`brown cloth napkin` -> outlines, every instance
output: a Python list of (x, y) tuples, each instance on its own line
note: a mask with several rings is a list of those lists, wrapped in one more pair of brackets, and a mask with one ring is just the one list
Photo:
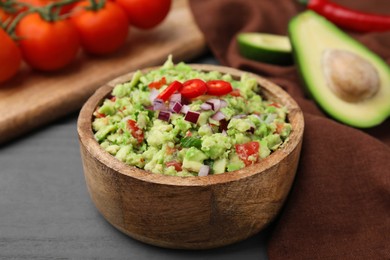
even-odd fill
[[(248, 60), (239, 55), (235, 39), (237, 32), (254, 31), (286, 35), (289, 19), (306, 8), (290, 0), (190, 0), (190, 6), (199, 27), (203, 32), (212, 52), (222, 64), (256, 73), (278, 84), (294, 97), (304, 112), (305, 122), (305, 130), (301, 157), (295, 181), (287, 202), (275, 224), (268, 242), (268, 255), (270, 259), (390, 259), (390, 120), (372, 129), (360, 130), (338, 123), (324, 114), (313, 101), (306, 97), (297, 75), (297, 70), (295, 66), (282, 67)], [(390, 63), (390, 32), (384, 33), (350, 34)], [(390, 0), (360, 1), (344, 0), (337, 3), (357, 9), (390, 14)]]

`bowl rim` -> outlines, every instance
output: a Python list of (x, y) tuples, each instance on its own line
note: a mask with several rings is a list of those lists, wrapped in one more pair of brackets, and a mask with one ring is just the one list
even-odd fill
[[(287, 117), (292, 126), (292, 130), (288, 140), (280, 147), (264, 159), (254, 164), (232, 172), (227, 172), (220, 174), (201, 177), (197, 176), (180, 177), (153, 173), (126, 164), (105, 151), (95, 139), (92, 128), (93, 113), (98, 105), (110, 94), (115, 85), (121, 83), (129, 81), (136, 71), (131, 72), (118, 77), (110, 81), (97, 89), (93, 95), (86, 101), (80, 111), (77, 122), (77, 129), (79, 142), (92, 157), (96, 159), (103, 165), (112, 169), (119, 174), (140, 180), (157, 184), (180, 186), (204, 186), (213, 185), (231, 182), (250, 177), (263, 172), (270, 168), (275, 167), (300, 145), (303, 137), (304, 125), (304, 120), (302, 111), (294, 99), (280, 87), (274, 83), (256, 74), (249, 72), (219, 65), (201, 64), (191, 64), (187, 64), (194, 69), (205, 71), (217, 71), (230, 74), (235, 78), (239, 78), (244, 74), (248, 74), (250, 77), (255, 78), (261, 89), (261, 94), (266, 96), (272, 100), (276, 100), (288, 108), (288, 113)], [(160, 68), (160, 66), (154, 66), (139, 70), (143, 73)]]

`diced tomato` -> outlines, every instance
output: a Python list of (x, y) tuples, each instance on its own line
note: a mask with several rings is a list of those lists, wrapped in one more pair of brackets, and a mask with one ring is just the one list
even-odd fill
[(230, 83), (226, 81), (220, 80), (211, 80), (207, 82), (206, 82), (208, 90), (207, 89), (207, 94), (211, 95), (220, 96), (225, 95), (233, 91), (233, 89)]
[(172, 95), (173, 94), (178, 91), (183, 87), (182, 83), (181, 83), (178, 81), (174, 81), (165, 89), (157, 96), (157, 99), (160, 99), (164, 101), (167, 101)]
[(205, 82), (203, 80), (199, 79), (192, 79), (183, 83), (183, 86), (180, 91), (183, 97), (188, 98), (195, 98), (204, 94), (207, 92), (207, 86)]
[(182, 164), (176, 161), (169, 161), (171, 162), (167, 162), (165, 163), (166, 167), (174, 166), (172, 167), (174, 167), (176, 171), (181, 171), (182, 169)]
[(102, 113), (100, 113), (98, 112), (98, 108), (96, 108), (96, 109), (93, 114), (95, 114), (93, 115), (97, 118), (102, 118), (106, 117), (106, 115)]
[(282, 132), (284, 125), (283, 123), (277, 123), (276, 126), (275, 133), (280, 134)]
[[(235, 146), (236, 152), (239, 158), (244, 162), (246, 166), (250, 165), (258, 161), (258, 154), (260, 145), (258, 142), (254, 141), (251, 142), (250, 142), (242, 144), (236, 144)], [(250, 158), (255, 158), (255, 160), (250, 160)]]
[(237, 97), (240, 97), (241, 95), (241, 94), (239, 89), (235, 89), (229, 93), (229, 95)]
[(270, 104), (269, 105), (269, 106), (273, 106), (277, 108), (280, 108), (282, 106), (278, 103), (274, 102)]
[(159, 89), (167, 83), (166, 80), (165, 76), (164, 78), (163, 76), (160, 80), (152, 82), (147, 86), (150, 88), (152, 88)]
[(139, 144), (143, 142), (144, 138), (144, 134), (142, 130), (142, 129), (139, 128), (136, 121), (129, 119), (127, 122), (128, 127), (131, 132), (132, 136), (137, 140)]
[(106, 115), (98, 112), (96, 110), (95, 115), (95, 117), (98, 118), (102, 118), (106, 117)]
[(176, 152), (176, 148), (172, 148), (168, 146), (166, 148), (166, 154), (169, 155), (170, 155)]
[(185, 136), (188, 137), (192, 136), (192, 132), (189, 130), (187, 131)]

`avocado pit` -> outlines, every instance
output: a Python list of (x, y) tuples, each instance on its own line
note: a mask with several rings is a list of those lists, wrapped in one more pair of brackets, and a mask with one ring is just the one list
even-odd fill
[(324, 51), (322, 57), (322, 61), (323, 71), (329, 88), (340, 98), (348, 102), (359, 102), (371, 98), (379, 91), (380, 81), (378, 73), (374, 66), (369, 62), (356, 54), (345, 50), (333, 49), (329, 49)]

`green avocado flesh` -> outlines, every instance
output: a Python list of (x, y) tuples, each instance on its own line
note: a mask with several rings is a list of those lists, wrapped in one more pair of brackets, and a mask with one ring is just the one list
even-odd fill
[[(288, 121), (288, 109), (281, 104), (263, 97), (261, 88), (255, 78), (245, 73), (239, 78), (216, 71), (204, 71), (198, 70), (184, 63), (174, 64), (170, 58), (160, 67), (146, 72), (136, 71), (130, 81), (116, 85), (108, 97), (95, 110), (92, 125), (95, 138), (102, 148), (117, 159), (127, 164), (152, 173), (184, 177), (191, 176), (202, 176), (235, 171), (262, 160), (281, 147), (288, 141), (293, 126)], [(178, 81), (184, 83), (194, 79), (209, 83), (216, 80), (230, 84), (233, 90), (217, 96), (201, 95), (194, 98), (185, 98), (180, 89), (164, 101), (158, 99), (159, 95), (166, 93), (172, 82)], [(153, 87), (156, 82), (161, 84), (157, 89)]]
[[(361, 43), (352, 38), (326, 19), (312, 11), (305, 11), (292, 19), (289, 24), (289, 34), (295, 61), (302, 79), (310, 95), (325, 112), (335, 119), (350, 126), (361, 128), (372, 127), (381, 123), (389, 117), (390, 113), (390, 68), (387, 63)], [(344, 78), (338, 86), (343, 86), (338, 88), (332, 88), (334, 80), (328, 75), (337, 75), (336, 79)], [(348, 95), (335, 91), (344, 87), (350, 91)], [(365, 96), (355, 93), (369, 89)], [(327, 56), (329, 52), (336, 55)], [(330, 70), (334, 74), (327, 74)], [(342, 55), (344, 60), (339, 60)]]
[(280, 65), (289, 65), (293, 63), (292, 55), (291, 50), (291, 46), (288, 37), (286, 36), (252, 32), (248, 32), (246, 33), (240, 33), (237, 37), (237, 41), (240, 54), (249, 59), (256, 60), (262, 62)]

